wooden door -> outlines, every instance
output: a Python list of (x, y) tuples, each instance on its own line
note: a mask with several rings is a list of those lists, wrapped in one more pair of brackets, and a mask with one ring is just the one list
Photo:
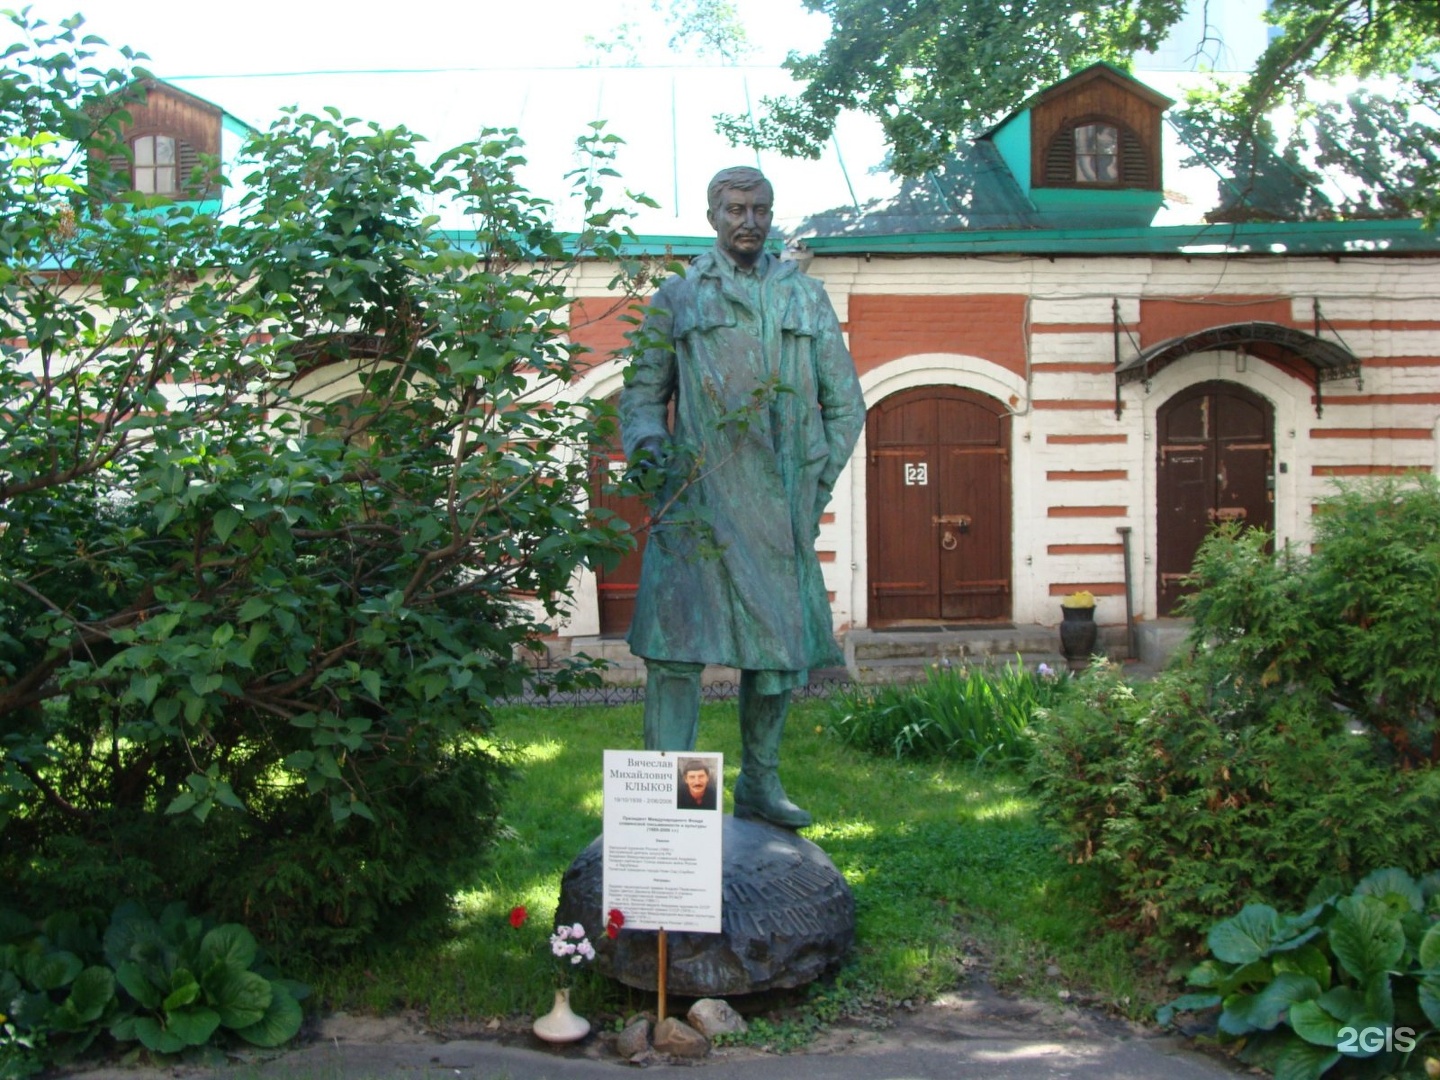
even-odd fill
[(633, 616), (647, 531), (642, 528), (648, 515), (645, 501), (637, 497), (621, 497), (606, 490), (606, 480), (611, 473), (617, 476), (627, 467), (618, 426), (614, 437), (609, 443), (593, 448), (591, 471), (591, 505), (608, 509), (634, 528), (637, 544), (613, 569), (596, 569), (600, 628), (601, 635), (620, 637), (627, 633)]
[(1000, 403), (982, 394), (955, 387), (926, 387), (891, 396), (871, 410), (867, 422), (870, 621), (873, 626), (908, 621), (1003, 621), (1011, 618), (1010, 551), (1009, 416)]
[(1157, 497), (1158, 610), (1161, 616), (1171, 614), (1178, 600), (1188, 591), (1185, 582), (1199, 545), (1218, 522), (1231, 520), (1273, 531), (1273, 410), (1261, 397), (1235, 384), (1209, 382), (1187, 389), (1162, 406), (1157, 415), (1159, 446)]

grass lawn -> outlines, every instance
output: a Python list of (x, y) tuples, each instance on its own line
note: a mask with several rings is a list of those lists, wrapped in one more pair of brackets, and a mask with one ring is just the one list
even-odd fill
[[(1084, 878), (1053, 851), (1053, 837), (1036, 821), (1023, 778), (953, 763), (927, 764), (877, 757), (847, 748), (826, 730), (825, 702), (805, 702), (793, 707), (783, 749), (782, 774), (789, 795), (814, 814), (817, 824), (803, 833), (823, 848), (848, 880), (857, 904), (857, 942), (851, 958), (834, 981), (795, 996), (796, 1015), (834, 1015), (852, 1005), (924, 1000), (964, 982), (969, 967), (984, 966), (1000, 987), (1042, 995), (1069, 987), (1091, 1000), (1140, 1016), (1164, 991), (1145, 983), (1122, 936), (1107, 931), (1090, 913)], [(520, 769), (506, 799), (506, 830), (485, 876), (457, 898), (453, 934), (416, 942), (312, 977), (330, 1007), (370, 1011), (418, 1009), (437, 1025), (471, 1023), (493, 1017), (542, 1012), (550, 1006), (548, 937), (563, 870), (601, 831), (602, 750), (639, 746), (641, 723), (639, 706), (563, 708), (508, 708), (499, 715), (496, 737), (513, 748)], [(739, 737), (733, 702), (704, 706), (699, 748), (726, 754), (726, 810), (739, 764)], [(646, 1005), (645, 997), (583, 971), (573, 994), (578, 1012), (601, 1019)], [(506, 919), (516, 904), (527, 905), (531, 921), (517, 932)], [(1060, 967), (1061, 976), (1046, 976), (1049, 965)]]

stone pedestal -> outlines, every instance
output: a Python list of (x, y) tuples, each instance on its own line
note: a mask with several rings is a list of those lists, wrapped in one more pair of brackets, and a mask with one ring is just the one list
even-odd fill
[[(854, 900), (844, 879), (820, 847), (790, 831), (761, 822), (725, 816), (723, 824), (723, 890), (722, 933), (669, 932), (667, 992), (680, 997), (723, 997), (805, 985), (839, 964), (854, 939)], [(657, 990), (657, 932), (623, 929), (613, 941), (604, 934), (605, 915), (602, 910), (603, 840), (599, 837), (578, 856), (563, 877), (556, 922), (582, 922), (598, 952), (594, 966), (604, 974), (641, 990)]]

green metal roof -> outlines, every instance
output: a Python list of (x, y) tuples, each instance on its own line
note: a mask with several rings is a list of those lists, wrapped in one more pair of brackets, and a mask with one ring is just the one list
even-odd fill
[(1063, 255), (1356, 254), (1417, 253), (1440, 254), (1440, 237), (1417, 219), (1389, 220), (1362, 220), (1307, 222), (1228, 223), (1158, 227), (978, 230), (954, 232), (919, 232), (887, 235), (812, 237), (804, 239), (804, 246), (819, 254), (1012, 254)]
[[(712, 249), (715, 242), (715, 235), (701, 236), (638, 234), (623, 241), (620, 248), (621, 254), (638, 256), (643, 255), (686, 257), (694, 257)], [(457, 247), (469, 250), (477, 246), (474, 230), (445, 229), (440, 231)], [(785, 249), (782, 239), (772, 237), (767, 243), (767, 250), (777, 255)], [(574, 251), (579, 234), (572, 232), (559, 233), (569, 250)]]

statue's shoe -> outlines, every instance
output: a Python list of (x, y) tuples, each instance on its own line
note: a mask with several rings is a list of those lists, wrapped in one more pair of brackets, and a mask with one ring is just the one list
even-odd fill
[(784, 828), (795, 830), (812, 825), (813, 819), (811, 815), (787, 798), (776, 776), (765, 782), (753, 783), (748, 781), (743, 771), (737, 781), (734, 792), (734, 815), (739, 818), (760, 819)]

